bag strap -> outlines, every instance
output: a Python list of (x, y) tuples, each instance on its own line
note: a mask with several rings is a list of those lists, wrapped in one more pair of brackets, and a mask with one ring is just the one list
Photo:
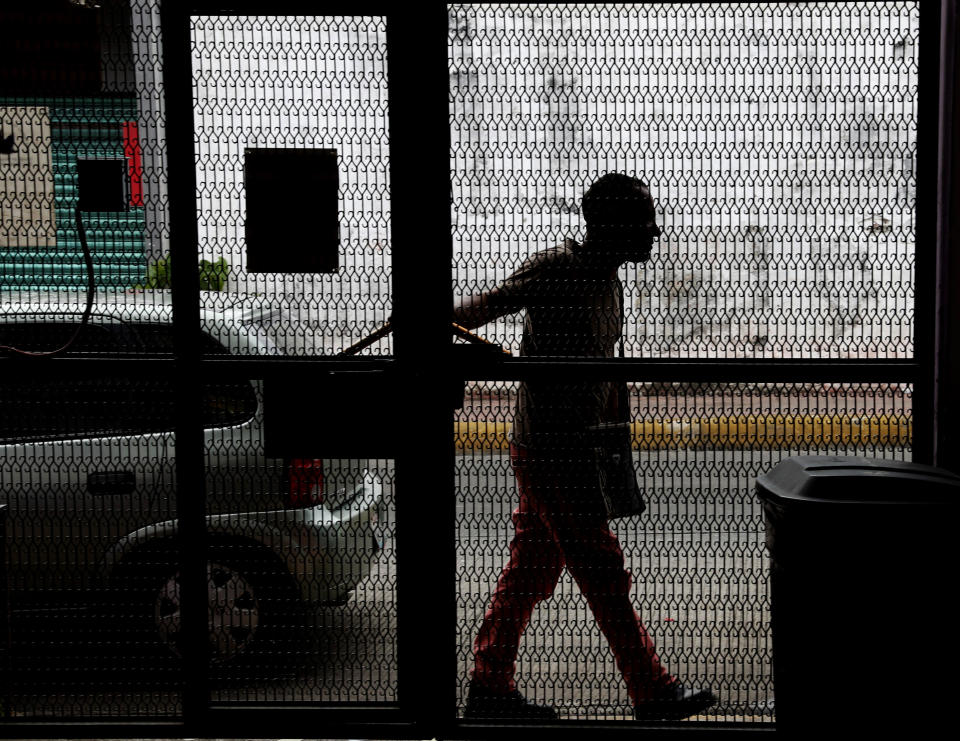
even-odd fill
[[(629, 389), (626, 381), (617, 383), (618, 404), (617, 408), (619, 421), (623, 421), (630, 422), (629, 399)], [(623, 312), (623, 289), (621, 283), (620, 288), (621, 324), (621, 331), (619, 339), (619, 358), (625, 358), (625, 340), (623, 326), (624, 321)]]

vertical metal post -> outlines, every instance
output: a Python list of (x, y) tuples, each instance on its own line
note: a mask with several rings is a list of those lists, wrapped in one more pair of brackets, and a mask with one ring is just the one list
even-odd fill
[(182, 651), (184, 655), (183, 694), (183, 717), (188, 726), (199, 719), (209, 706), (206, 570), (204, 542), (205, 532), (204, 439), (201, 420), (199, 283), (197, 277), (198, 251), (190, 18), (189, 10), (182, 4), (164, 2), (161, 11), (169, 184), (169, 227), (172, 263), (172, 292), (176, 373), (175, 385), (176, 487), (181, 585)]
[(423, 728), (422, 738), (434, 736), (454, 718), (456, 675), (456, 628), (454, 452), (449, 386), (452, 307), (448, 81), (447, 62), (447, 5), (431, 2), (416, 9), (388, 13), (387, 24), (391, 201), (395, 354), (400, 371), (400, 391), (408, 400), (407, 419), (401, 420), (404, 442), (396, 461), (397, 508), (399, 705)]
[(951, 134), (940, 129), (940, 42), (940, 9), (937, 5), (920, 4), (917, 109), (918, 131), (916, 160), (917, 188), (915, 213), (914, 338), (915, 357), (918, 362), (918, 377), (915, 382), (913, 397), (913, 461), (921, 463), (933, 463), (935, 432), (936, 317), (938, 296), (937, 285), (937, 249), (942, 213), (938, 143)]
[(960, 429), (957, 422), (960, 417), (960, 394), (956, 380), (960, 374), (960, 301), (956, 289), (960, 284), (960, 178), (960, 148), (955, 141), (959, 98), (957, 85), (960, 80), (960, 53), (957, 46), (958, 16), (960, 5), (957, 0), (942, 0), (940, 10), (941, 51), (940, 58), (940, 86), (939, 149), (938, 153), (939, 175), (937, 252), (938, 256), (936, 294), (938, 301), (936, 323), (935, 372), (933, 408), (935, 433), (933, 463), (960, 473)]

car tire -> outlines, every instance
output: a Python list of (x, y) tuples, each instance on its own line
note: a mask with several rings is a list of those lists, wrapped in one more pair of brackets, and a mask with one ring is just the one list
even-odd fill
[[(228, 676), (246, 667), (262, 668), (264, 664), (289, 665), (289, 653), (296, 651), (303, 613), (289, 575), (272, 556), (249, 544), (218, 545), (209, 547), (207, 560), (208, 618), (211, 675)], [(180, 578), (174, 550), (167, 548), (148, 548), (132, 554), (121, 564), (113, 581), (112, 617), (107, 627), (115, 637), (113, 653), (122, 656), (124, 666), (139, 674), (169, 674), (179, 676), (184, 657), (180, 616)]]

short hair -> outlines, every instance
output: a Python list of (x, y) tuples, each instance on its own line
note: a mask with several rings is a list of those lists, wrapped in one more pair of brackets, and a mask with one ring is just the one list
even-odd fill
[(647, 184), (635, 177), (620, 173), (607, 173), (596, 180), (586, 191), (582, 200), (581, 210), (588, 225), (593, 224), (597, 225), (621, 223), (625, 223), (624, 216), (631, 223), (641, 220), (645, 222), (655, 219), (652, 200)]

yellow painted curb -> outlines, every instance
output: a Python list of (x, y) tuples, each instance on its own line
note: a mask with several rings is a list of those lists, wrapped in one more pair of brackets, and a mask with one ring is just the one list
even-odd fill
[(457, 449), (475, 452), (504, 449), (509, 447), (508, 433), (511, 425), (503, 422), (469, 421), (467, 422), (455, 422), (455, 437)]
[[(632, 424), (634, 449), (645, 450), (690, 449), (701, 448), (752, 449), (772, 449), (798, 447), (849, 446), (897, 447), (910, 445), (912, 438), (912, 419), (902, 415), (853, 416), (849, 415), (736, 415), (675, 420), (663, 419), (637, 421)], [(510, 426), (507, 422), (470, 421), (455, 423), (456, 448), (474, 452), (505, 449), (509, 446), (508, 434)]]

